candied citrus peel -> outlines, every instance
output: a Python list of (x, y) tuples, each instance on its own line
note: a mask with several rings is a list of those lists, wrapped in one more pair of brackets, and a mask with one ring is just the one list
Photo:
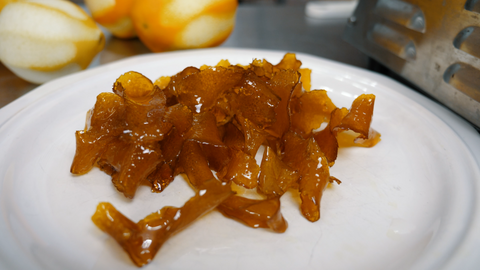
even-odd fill
[(269, 228), (278, 233), (282, 233), (286, 231), (287, 227), (287, 223), (280, 212), (280, 201), (278, 196), (267, 200), (256, 200), (238, 196), (231, 196), (218, 206), (218, 210), (224, 215), (239, 221), (253, 228)]
[[(301, 68), (301, 62), (292, 54), (287, 54), (279, 64), (274, 65), (265, 60), (256, 59), (248, 66), (231, 65), (224, 59), (217, 66), (187, 67), (176, 75), (160, 78), (154, 83), (140, 73), (127, 71), (114, 82), (113, 93), (103, 93), (98, 96), (94, 108), (88, 112), (86, 128), (76, 133), (77, 148), (70, 172), (83, 175), (96, 165), (111, 176), (115, 188), (129, 198), (133, 198), (138, 185), (149, 185), (153, 192), (164, 192), (177, 175), (182, 174), (197, 194), (181, 208), (165, 207), (135, 224), (107, 203), (101, 203), (92, 219), (97, 226), (114, 237), (130, 256), (136, 265), (141, 266), (149, 262), (164, 242), (175, 232), (215, 207), (225, 216), (254, 228), (266, 228), (282, 234), (289, 226), (281, 213), (281, 197), (290, 190), (298, 192), (301, 200), (299, 208), (303, 216), (312, 223), (320, 219), (322, 193), (333, 181), (340, 185), (340, 180), (330, 175), (330, 168), (337, 160), (338, 148), (342, 146), (372, 147), (380, 141), (380, 134), (371, 128), (375, 96), (371, 94), (361, 95), (354, 100), (350, 109), (336, 107), (324, 90), (309, 91), (301, 84), (310, 82), (310, 73)], [(246, 198), (240, 194), (233, 196), (232, 185), (238, 188), (256, 190), (257, 199)], [(255, 157), (262, 144), (265, 148), (261, 163), (257, 164)], [(147, 248), (141, 245), (146, 241), (151, 241)], [(147, 230), (157, 225), (161, 229)], [(182, 212), (180, 219), (173, 218)]]
[(103, 231), (113, 237), (128, 254), (134, 263), (139, 267), (149, 263), (154, 257), (165, 241), (169, 239), (173, 234), (181, 230), (197, 219), (201, 216), (210, 211), (234, 194), (231, 190), (230, 185), (226, 183), (222, 183), (215, 179), (210, 179), (202, 184), (195, 196), (191, 198), (180, 208), (172, 207), (164, 207), (158, 211), (153, 213), (136, 223), (133, 222), (118, 211), (109, 203), (100, 203), (95, 213), (92, 217), (92, 221)]

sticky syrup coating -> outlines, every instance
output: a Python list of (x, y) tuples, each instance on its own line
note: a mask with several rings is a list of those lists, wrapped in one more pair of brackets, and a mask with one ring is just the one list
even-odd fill
[(99, 228), (114, 238), (127, 253), (135, 264), (139, 267), (149, 263), (154, 257), (165, 241), (169, 239), (172, 235), (189, 225), (201, 216), (207, 213), (234, 194), (231, 190), (230, 184), (222, 183), (215, 179), (209, 179), (202, 184), (196, 194), (186, 202), (183, 206), (179, 208), (167, 206), (153, 213), (136, 223), (127, 218), (109, 203), (104, 202), (99, 204), (92, 218), (93, 223)]
[[(380, 134), (371, 128), (375, 96), (365, 93), (354, 100), (350, 109), (336, 107), (324, 90), (309, 91), (310, 85), (310, 69), (301, 68), (302, 63), (290, 52), (275, 66), (268, 61), (255, 59), (249, 66), (233, 65), (224, 59), (217, 66), (187, 67), (176, 75), (159, 77), (154, 83), (140, 73), (128, 72), (120, 76), (113, 85), (113, 93), (101, 93), (97, 98), (94, 108), (88, 112), (85, 129), (76, 132), (77, 149), (70, 171), (75, 174), (85, 174), (95, 165), (111, 176), (114, 187), (128, 198), (133, 198), (139, 185), (149, 185), (153, 192), (168, 192), (168, 185), (181, 173), (197, 193), (181, 208), (165, 207), (135, 224), (107, 203), (100, 203), (92, 219), (98, 227), (113, 237), (129, 255), (137, 267), (149, 263), (163, 244), (171, 235), (215, 207), (224, 215), (253, 228), (266, 228), (282, 234), (287, 228), (287, 223), (281, 212), (281, 197), (290, 190), (300, 193), (300, 211), (307, 220), (314, 222), (320, 218), (321, 200), (323, 192), (329, 183), (341, 181), (330, 175), (329, 169), (336, 162), (339, 146), (372, 147), (380, 141)], [(232, 182), (244, 188), (256, 190), (262, 199), (253, 200), (234, 194), (230, 186)], [(266, 146), (260, 166), (254, 158), (261, 145)], [(147, 239), (151, 244), (145, 249), (142, 245)], [(159, 226), (155, 231), (147, 229)], [(317, 129), (326, 124), (324, 130)]]
[(282, 233), (286, 231), (287, 227), (287, 223), (280, 211), (280, 202), (279, 197), (275, 197), (265, 200), (256, 200), (238, 196), (231, 196), (220, 204), (217, 208), (224, 216), (237, 220), (252, 228), (269, 228), (275, 232)]

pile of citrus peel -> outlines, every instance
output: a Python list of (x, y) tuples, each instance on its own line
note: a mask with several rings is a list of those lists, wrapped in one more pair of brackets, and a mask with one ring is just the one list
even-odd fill
[[(320, 219), (320, 203), (323, 191), (330, 182), (341, 182), (329, 174), (329, 168), (335, 164), (339, 145), (371, 147), (380, 141), (380, 134), (370, 127), (374, 107), (375, 95), (363, 93), (353, 101), (351, 108), (337, 108), (323, 90), (310, 91), (310, 69), (301, 69), (301, 63), (294, 54), (287, 53), (277, 66), (265, 60), (255, 60), (248, 66), (232, 65), (224, 59), (216, 66), (188, 67), (172, 77), (162, 77), (153, 82), (137, 72), (129, 72), (120, 76), (113, 85), (113, 93), (102, 93), (98, 95), (94, 108), (88, 112), (85, 129), (76, 132), (76, 151), (71, 170), (72, 174), (84, 174), (96, 166), (111, 176), (115, 188), (129, 198), (133, 198), (139, 185), (149, 185), (153, 192), (168, 192), (168, 185), (181, 173), (197, 193), (180, 208), (167, 206), (135, 223), (123, 215), (108, 203), (100, 203), (92, 219), (96, 226), (113, 237), (122, 247), (138, 267), (150, 262), (168, 238), (211, 210), (216, 209), (226, 216), (254, 228), (268, 228), (280, 234), (287, 229), (287, 223), (281, 214), (280, 197), (289, 190), (299, 194), (301, 200), (300, 209), (303, 216), (312, 223)], [(240, 196), (234, 191), (237, 186), (255, 190), (263, 199), (252, 199)], [(262, 144), (265, 150), (260, 165), (254, 159)]]

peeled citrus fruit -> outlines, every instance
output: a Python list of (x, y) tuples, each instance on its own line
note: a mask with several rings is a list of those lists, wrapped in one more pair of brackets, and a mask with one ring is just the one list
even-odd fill
[(93, 19), (100, 24), (106, 28), (115, 36), (121, 38), (128, 38), (135, 37), (136, 35), (130, 16), (130, 13), (134, 0), (85, 0), (85, 4), (92, 14)]
[(228, 38), (234, 27), (237, 4), (237, 0), (136, 0), (133, 6), (131, 14), (132, 21), (137, 34), (143, 43), (151, 50), (155, 52), (183, 49), (211, 47), (219, 45)]
[(3, 7), (12, 2), (18, 1), (16, 0), (0, 0), (0, 12), (3, 8)]
[(42, 83), (61, 76), (87, 68), (94, 57), (104, 47), (105, 41), (103, 34), (94, 21), (78, 6), (68, 1), (58, 0), (19, 0), (7, 4), (0, 13), (0, 59), (4, 65), (21, 78), (34, 83)]

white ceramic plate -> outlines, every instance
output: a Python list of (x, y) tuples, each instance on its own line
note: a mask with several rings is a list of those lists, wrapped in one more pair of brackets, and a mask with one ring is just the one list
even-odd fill
[[(342, 180), (342, 184), (326, 190), (322, 202), (320, 222), (310, 223), (302, 217), (292, 195), (282, 196), (282, 211), (289, 224), (287, 232), (279, 235), (263, 229), (253, 229), (226, 218), (217, 212), (212, 212), (166, 242), (152, 263), (146, 269), (437, 269), (472, 269), (480, 263), (477, 256), (480, 245), (479, 183), (480, 175), (480, 136), (464, 121), (442, 107), (392, 80), (363, 70), (304, 54), (296, 54), (305, 67), (312, 68), (312, 84), (314, 89), (325, 88), (337, 106), (349, 106), (355, 97), (365, 92), (377, 95), (373, 127), (382, 134), (382, 141), (373, 148), (343, 148), (330, 174)], [(92, 107), (98, 94), (110, 90), (115, 79), (125, 72), (135, 69), (153, 80), (162, 75), (173, 75), (187, 66), (215, 65), (220, 59), (228, 59), (233, 63), (248, 64), (254, 58), (264, 58), (276, 64), (285, 52), (227, 49), (205, 50), (146, 55), (95, 68), (48, 83), (0, 110), (0, 269), (131, 269), (135, 268), (121, 248), (108, 236), (95, 227), (90, 218), (99, 202), (109, 201), (127, 216), (136, 221), (166, 205), (181, 206), (193, 193), (180, 177), (162, 194), (151, 194), (148, 188), (140, 188), (133, 202), (124, 198), (115, 191), (108, 176), (96, 169), (83, 176), (72, 176), (69, 171), (75, 148), (74, 131), (83, 128), (87, 110)]]

